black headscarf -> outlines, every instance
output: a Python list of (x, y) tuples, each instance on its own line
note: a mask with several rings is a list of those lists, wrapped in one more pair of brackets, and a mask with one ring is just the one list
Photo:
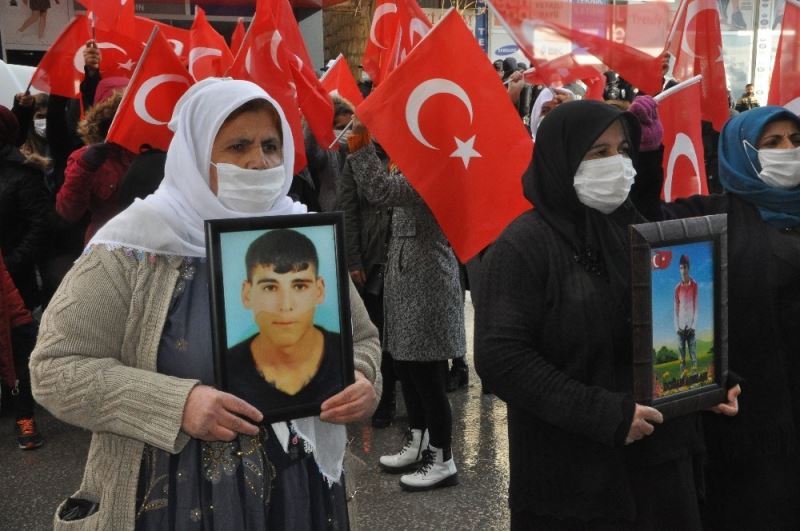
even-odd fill
[(629, 283), (628, 225), (645, 221), (628, 200), (613, 213), (606, 215), (579, 202), (573, 184), (575, 174), (584, 156), (599, 136), (616, 120), (621, 121), (630, 146), (630, 154), (635, 163), (639, 149), (640, 127), (634, 115), (602, 102), (584, 100), (561, 104), (547, 114), (539, 126), (532, 164), (523, 177), (523, 187), (525, 196), (550, 226), (570, 243), (575, 253), (575, 260), (591, 273), (607, 277), (614, 287), (623, 288), (616, 293), (624, 294)]

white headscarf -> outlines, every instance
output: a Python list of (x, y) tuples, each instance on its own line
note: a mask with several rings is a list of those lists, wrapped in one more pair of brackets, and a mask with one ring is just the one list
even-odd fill
[[(291, 185), (294, 162), (294, 144), (291, 131), (282, 109), (274, 99), (258, 86), (248, 81), (213, 78), (208, 78), (192, 86), (177, 103), (169, 127), (175, 134), (168, 148), (164, 178), (156, 192), (143, 200), (136, 200), (131, 206), (111, 220), (96, 233), (89, 244), (136, 249), (155, 254), (200, 257), (206, 257), (204, 220), (256, 216), (252, 214), (229, 209), (223, 205), (209, 187), (209, 170), (213, 142), (225, 119), (240, 106), (252, 100), (263, 99), (269, 101), (279, 113), (283, 134), (283, 163), (286, 175), (281, 197), (264, 216), (307, 213), (306, 205), (295, 202), (286, 195)], [(293, 420), (290, 425), (305, 444), (306, 450), (312, 453), (323, 476), (331, 483), (340, 481), (346, 442), (345, 426), (321, 422), (317, 416)], [(286, 452), (291, 432), (286, 422), (271, 425)]]
[(280, 117), (283, 134), (283, 163), (286, 175), (281, 197), (265, 215), (299, 214), (307, 211), (304, 205), (295, 202), (286, 195), (291, 185), (294, 162), (294, 144), (290, 128), (282, 110), (275, 100), (256, 84), (240, 80), (209, 78), (194, 85), (182, 96), (176, 105), (169, 127), (175, 133), (167, 152), (164, 178), (156, 192), (143, 200), (137, 200), (127, 209), (111, 220), (96, 233), (90, 243), (125, 247), (158, 254), (199, 257), (206, 256), (204, 220), (255, 216), (253, 214), (229, 209), (223, 205), (209, 187), (209, 170), (213, 142), (225, 119), (240, 106), (252, 100), (261, 99), (269, 101), (276, 109)]
[(573, 101), (575, 98), (575, 94), (567, 88), (550, 88), (545, 88), (540, 92), (535, 101), (531, 113), (530, 120), (531, 136), (535, 141), (538, 128), (543, 118), (541, 114), (544, 104), (553, 100), (558, 93), (568, 93)]

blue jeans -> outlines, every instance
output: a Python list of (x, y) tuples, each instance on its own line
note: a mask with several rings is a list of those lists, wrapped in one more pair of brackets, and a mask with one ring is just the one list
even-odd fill
[(679, 344), (679, 352), (681, 361), (681, 365), (685, 365), (686, 351), (688, 345), (690, 359), (693, 365), (697, 365), (695, 330), (693, 329), (678, 330)]

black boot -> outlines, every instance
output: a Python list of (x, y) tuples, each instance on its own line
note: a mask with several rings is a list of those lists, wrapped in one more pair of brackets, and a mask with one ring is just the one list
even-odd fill
[(446, 388), (447, 392), (453, 392), (460, 388), (466, 387), (468, 385), (469, 375), (468, 370), (466, 366), (458, 366), (454, 365), (448, 373)]

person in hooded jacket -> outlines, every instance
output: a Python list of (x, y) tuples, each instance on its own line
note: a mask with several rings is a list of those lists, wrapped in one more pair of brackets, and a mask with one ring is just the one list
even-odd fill
[(728, 214), (729, 366), (743, 381), (740, 414), (732, 418), (708, 415), (704, 422), (708, 461), (706, 472), (707, 495), (703, 509), (707, 529), (800, 529), (800, 398), (797, 353), (800, 349), (800, 336), (797, 325), (800, 315), (800, 118), (783, 107), (767, 106), (754, 109), (731, 118), (722, 129), (719, 145), (719, 180), (726, 193), (692, 197), (661, 205), (662, 218), (678, 218), (723, 213)]
[[(515, 219), (492, 245), (485, 259), (476, 316), (476, 368), (483, 381), (508, 405), (511, 529), (701, 529), (696, 469), (703, 447), (699, 415), (693, 414), (665, 421), (657, 410), (635, 403), (632, 394), (632, 355), (627, 225), (644, 220), (627, 199), (634, 177), (633, 161), (639, 153), (639, 125), (634, 116), (599, 101), (566, 102), (549, 112), (540, 125), (532, 165), (523, 177), (524, 194), (536, 207)], [(717, 405), (717, 411), (735, 415), (737, 387), (729, 393), (729, 403)]]

